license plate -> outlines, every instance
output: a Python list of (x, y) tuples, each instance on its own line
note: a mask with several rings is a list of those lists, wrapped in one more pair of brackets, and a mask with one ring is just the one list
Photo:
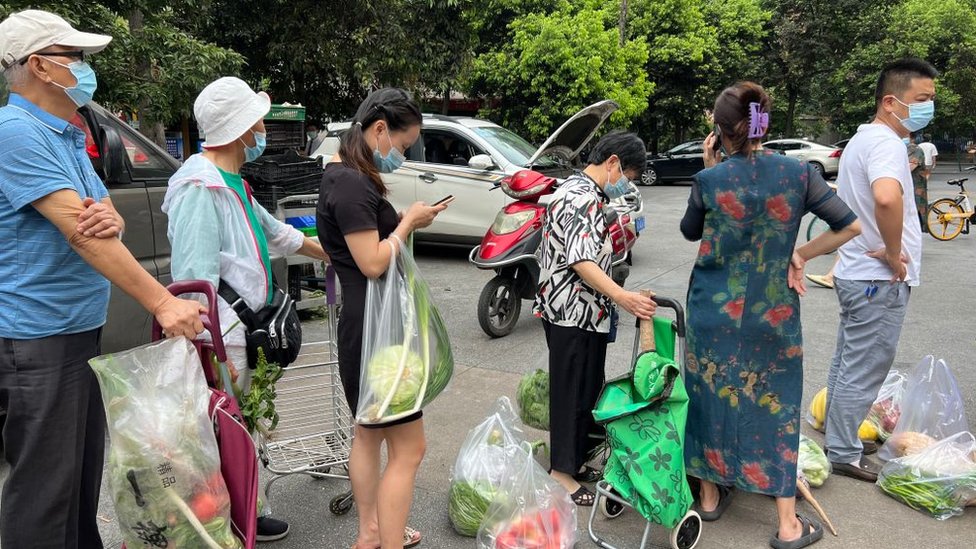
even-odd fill
[(645, 228), (645, 218), (642, 216), (638, 217), (636, 217), (634, 221), (635, 225), (635, 228), (638, 233), (642, 232)]

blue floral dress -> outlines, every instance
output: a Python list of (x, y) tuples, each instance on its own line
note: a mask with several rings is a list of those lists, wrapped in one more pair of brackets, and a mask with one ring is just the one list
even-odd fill
[(757, 152), (750, 157), (740, 154), (698, 174), (681, 231), (689, 240), (702, 239), (687, 296), (688, 316), (686, 382), (690, 398), (685, 457), (689, 476), (754, 492), (787, 498), (795, 494), (797, 456), (802, 390), (802, 337), (798, 294), (787, 286), (787, 272), (803, 214), (811, 210), (837, 231), (857, 218), (809, 165), (780, 155)]

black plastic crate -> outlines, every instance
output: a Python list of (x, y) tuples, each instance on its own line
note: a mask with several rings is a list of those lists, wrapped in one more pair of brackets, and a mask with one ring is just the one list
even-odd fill
[(296, 150), (303, 149), (305, 142), (305, 127), (303, 122), (297, 121), (265, 121), (265, 126), (267, 138), (266, 150), (273, 151)]
[(252, 194), (255, 199), (270, 212), (274, 213), (277, 207), (277, 201), (294, 195), (311, 194), (318, 194), (322, 180), (322, 174), (320, 169), (319, 173), (296, 177), (286, 182), (270, 185), (252, 185)]
[(321, 175), (323, 170), (322, 165), (322, 158), (314, 159), (300, 155), (292, 150), (284, 154), (264, 156), (260, 157), (257, 161), (244, 164), (241, 170), (241, 175), (253, 185), (260, 184), (277, 184), (290, 181), (295, 178), (314, 174)]

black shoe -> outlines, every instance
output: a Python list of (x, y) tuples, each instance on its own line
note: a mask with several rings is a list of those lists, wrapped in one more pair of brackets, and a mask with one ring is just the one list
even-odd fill
[(280, 540), (286, 537), (289, 532), (289, 526), (286, 522), (267, 516), (257, 518), (257, 532), (256, 541), (261, 542), (267, 542)]
[(852, 464), (831, 462), (832, 473), (850, 477), (855, 479), (873, 483), (877, 481), (879, 472), (878, 468), (863, 458), (859, 464)]

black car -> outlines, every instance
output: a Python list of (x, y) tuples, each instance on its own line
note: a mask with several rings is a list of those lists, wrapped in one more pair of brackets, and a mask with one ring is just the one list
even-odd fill
[(661, 154), (655, 155), (648, 154), (646, 169), (641, 176), (640, 185), (655, 185), (665, 182), (690, 181), (695, 174), (704, 169), (703, 156), (703, 140), (696, 140), (681, 144)]

